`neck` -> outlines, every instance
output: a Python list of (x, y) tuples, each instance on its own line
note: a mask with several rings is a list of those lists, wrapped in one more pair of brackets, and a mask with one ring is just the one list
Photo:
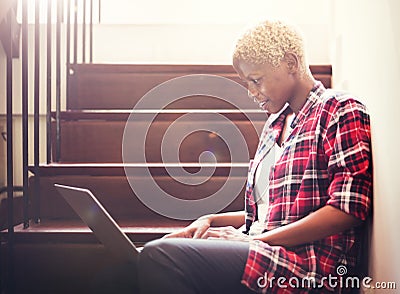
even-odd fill
[(303, 77), (299, 78), (298, 82), (295, 87), (293, 93), (293, 97), (289, 103), (290, 107), (293, 111), (293, 112), (297, 114), (301, 109), (304, 105), (308, 97), (308, 96), (314, 85), (315, 81), (312, 75), (310, 74), (305, 73)]

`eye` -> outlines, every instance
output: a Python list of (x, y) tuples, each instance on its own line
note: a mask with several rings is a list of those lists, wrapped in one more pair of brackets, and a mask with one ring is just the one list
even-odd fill
[(255, 85), (259, 85), (261, 80), (261, 78), (257, 78), (259, 79), (252, 79), (252, 81)]

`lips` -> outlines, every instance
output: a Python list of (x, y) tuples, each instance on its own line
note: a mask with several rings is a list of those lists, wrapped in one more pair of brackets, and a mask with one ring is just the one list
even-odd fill
[(269, 103), (269, 100), (267, 99), (265, 100), (264, 100), (260, 102), (259, 101), (259, 106), (261, 109), (266, 110), (266, 105), (268, 101)]

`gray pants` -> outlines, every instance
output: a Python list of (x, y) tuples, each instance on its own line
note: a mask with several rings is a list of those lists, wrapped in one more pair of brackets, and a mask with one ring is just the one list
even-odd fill
[(241, 284), (241, 279), (246, 262), (249, 250), (249, 246), (246, 242), (219, 240), (177, 239), (163, 239), (150, 242), (145, 246), (138, 259), (138, 276), (140, 292), (144, 294), (149, 293), (237, 293), (253, 293), (248, 288)]

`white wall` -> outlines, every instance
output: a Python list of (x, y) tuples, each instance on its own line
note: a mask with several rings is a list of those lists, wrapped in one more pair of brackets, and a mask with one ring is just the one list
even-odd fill
[(168, 0), (155, 0), (146, 2), (139, 0), (115, 0), (102, 2), (102, 19), (103, 25), (95, 28), (95, 44), (96, 50), (94, 56), (96, 62), (166, 63), (217, 64), (230, 64), (232, 48), (235, 40), (243, 29), (250, 24), (261, 20), (270, 17), (287, 19), (299, 25), (304, 32), (309, 42), (310, 62), (314, 64), (329, 63), (329, 46), (331, 34), (330, 0), (309, 0), (305, 1), (289, 0), (253, 0), (244, 2), (240, 0), (208, 0), (198, 1)]
[[(400, 286), (400, 232), (399, 228), (400, 218), (400, 179), (399, 175), (400, 159), (399, 155), (400, 145), (398, 122), (400, 103), (400, 96), (397, 88), (400, 80), (400, 2), (396, 0), (354, 0), (350, 1), (342, 0), (333, 1), (334, 35), (335, 39), (332, 45), (336, 53), (333, 57), (334, 73), (338, 86), (357, 94), (366, 102), (371, 114), (374, 168), (374, 201), (372, 249), (370, 258), (371, 264), (371, 277), (376, 281), (396, 281), (398, 289)], [(395, 293), (382, 291), (384, 293)]]
[[(181, 64), (231, 64), (231, 55), (234, 42), (246, 24), (146, 24), (132, 25), (111, 24), (96, 26), (94, 31), (95, 41), (94, 62), (117, 63), (158, 63)], [(309, 56), (311, 64), (326, 64), (330, 62), (329, 46), (330, 40), (330, 25), (325, 23), (299, 24), (309, 38), (308, 46), (310, 50)]]
[(205, 0), (201, 1), (191, 0), (153, 0), (149, 1), (135, 0), (102, 0), (102, 14), (101, 19), (102, 23), (125, 24), (244, 24), (250, 21), (256, 21), (270, 17), (274, 17), (290, 19), (298, 23), (322, 23), (329, 22), (329, 10), (326, 9), (331, 0), (307, 0), (301, 2), (297, 0), (249, 0), (245, 2), (241, 0)]

